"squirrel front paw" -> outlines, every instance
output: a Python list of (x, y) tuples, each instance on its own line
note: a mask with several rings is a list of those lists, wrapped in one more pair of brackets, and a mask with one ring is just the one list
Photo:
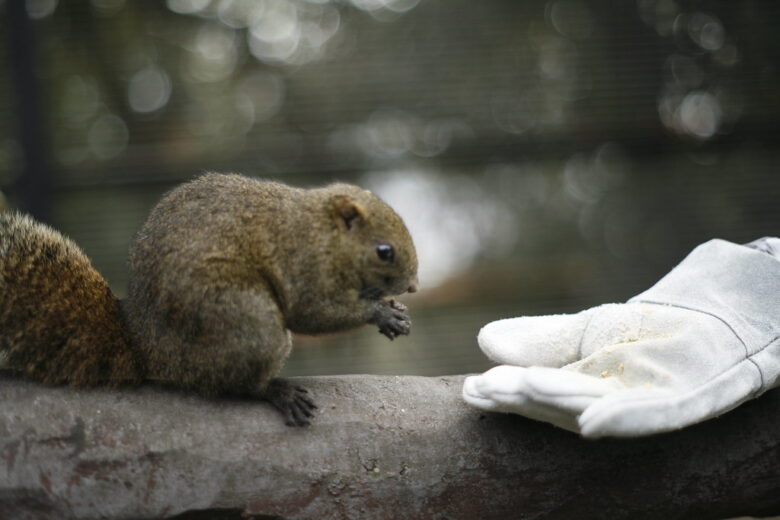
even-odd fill
[(405, 312), (408, 308), (401, 303), (391, 299), (382, 302), (382, 304), (378, 309), (371, 321), (379, 327), (379, 332), (385, 335), (391, 340), (400, 335), (409, 335), (411, 326), (411, 319)]
[(313, 417), (313, 409), (317, 408), (313, 401), (307, 397), (308, 391), (300, 386), (293, 385), (284, 379), (274, 378), (268, 384), (265, 390), (261, 393), (261, 397), (278, 409), (283, 415), (288, 426), (305, 426), (310, 424), (310, 418)]

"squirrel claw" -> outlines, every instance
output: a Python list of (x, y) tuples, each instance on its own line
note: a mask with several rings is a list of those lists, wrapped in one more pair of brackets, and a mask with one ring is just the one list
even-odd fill
[(282, 379), (276, 378), (271, 380), (264, 392), (260, 396), (278, 409), (284, 417), (285, 423), (289, 426), (306, 426), (310, 424), (310, 418), (314, 416), (312, 410), (317, 408), (313, 401), (304, 395), (309, 391), (299, 386), (294, 386)]
[(385, 306), (382, 306), (376, 314), (373, 321), (379, 328), (379, 332), (392, 340), (401, 335), (407, 335), (410, 333), (411, 323), (409, 316), (404, 313), (407, 307), (394, 300), (388, 300)]
[(391, 308), (392, 308), (403, 313), (407, 310), (407, 306), (404, 304), (394, 299), (391, 299), (387, 301)]

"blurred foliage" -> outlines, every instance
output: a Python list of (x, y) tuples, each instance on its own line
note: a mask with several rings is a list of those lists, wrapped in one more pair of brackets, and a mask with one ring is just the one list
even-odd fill
[[(780, 110), (778, 82), (780, 4), (771, 1), (643, 0), (632, 2), (557, 0), (520, 2), (448, 0), (174, 0), (165, 2), (26, 0), (39, 45), (35, 67), (44, 92), (45, 128), (53, 143), (37, 152), (51, 155), (54, 172), (54, 223), (80, 243), (120, 294), (124, 292), (126, 244), (162, 190), (205, 170), (235, 171), (301, 185), (321, 184), (337, 178), (362, 184), (378, 192), (406, 218), (418, 245), (424, 291), (408, 299), (415, 317), (415, 334), (389, 345), (370, 329), (322, 340), (301, 339), (301, 346), (327, 344), (330, 349), (300, 348), (290, 363), (291, 373), (370, 372), (429, 374), (478, 370), (486, 366), (472, 339), (481, 324), (492, 319), (525, 313), (562, 312), (629, 297), (657, 279), (696, 244), (714, 236), (740, 241), (779, 232), (777, 122)], [(0, 187), (14, 204), (25, 153), (17, 137), (17, 123), (7, 42), (0, 40), (0, 96), (8, 101), (0, 112)], [(10, 23), (6, 10), (0, 0), (0, 24)]]

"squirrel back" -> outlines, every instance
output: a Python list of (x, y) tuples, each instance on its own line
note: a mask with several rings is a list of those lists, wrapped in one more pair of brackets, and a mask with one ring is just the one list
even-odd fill
[(50, 384), (66, 383), (78, 387), (88, 387), (100, 384), (114, 385), (135, 383), (141, 380), (141, 364), (130, 346), (120, 315), (119, 303), (100, 274), (95, 270), (86, 256), (73, 242), (59, 233), (27, 216), (14, 213), (0, 213), (0, 352), (9, 368), (20, 371), (28, 377)]

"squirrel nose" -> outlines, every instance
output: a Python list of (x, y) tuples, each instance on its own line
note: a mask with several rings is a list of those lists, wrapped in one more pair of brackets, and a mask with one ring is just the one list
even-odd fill
[(417, 292), (419, 287), (418, 288), (418, 283), (417, 279), (416, 279), (412, 281), (407, 290), (407, 292), (412, 293)]

